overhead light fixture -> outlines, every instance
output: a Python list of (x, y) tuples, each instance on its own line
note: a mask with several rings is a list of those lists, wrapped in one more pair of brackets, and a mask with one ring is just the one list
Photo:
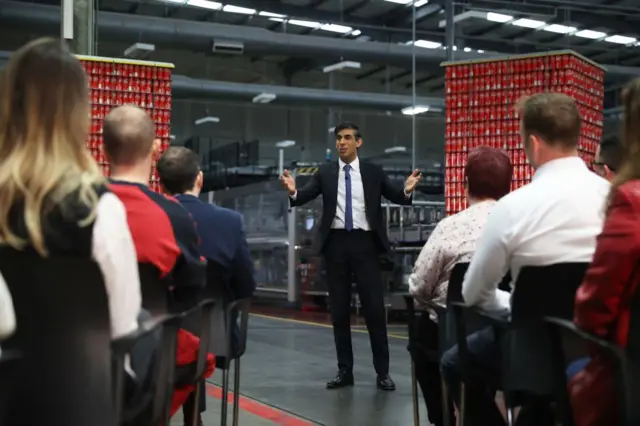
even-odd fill
[(225, 5), (222, 10), (225, 12), (232, 13), (244, 14), (251, 15), (256, 14), (257, 10), (253, 9), (242, 7), (231, 5)]
[(280, 14), (278, 14), (266, 11), (261, 11), (257, 14), (260, 16), (269, 17), (280, 18), (284, 18), (287, 16)]
[(206, 0), (188, 0), (187, 5), (195, 7), (198, 7), (213, 10), (219, 10), (223, 7), (222, 3)]
[(527, 28), (534, 29), (536, 29), (546, 25), (546, 22), (531, 19), (523, 18), (522, 19), (518, 19), (512, 22), (511, 21), (511, 25)]
[(407, 115), (416, 115), (424, 113), (429, 111), (431, 107), (427, 106), (408, 106), (410, 107), (406, 107), (401, 110), (402, 114)]
[(323, 70), (324, 73), (329, 73), (334, 71), (338, 71), (342, 70), (346, 68), (359, 69), (361, 68), (361, 64), (360, 62), (350, 61), (343, 61), (327, 66), (324, 67)]
[(504, 23), (507, 22), (511, 21), (515, 18), (513, 16), (509, 15), (492, 12), (487, 12), (486, 17), (486, 19), (492, 22)]
[(276, 94), (263, 92), (255, 96), (252, 100), (253, 104), (254, 103), (266, 104), (271, 102), (277, 98)]
[(353, 29), (352, 27), (342, 25), (334, 24), (324, 24), (319, 28), (322, 30), (339, 33), (346, 34), (344, 33), (349, 33), (354, 30)]
[(428, 4), (429, 0), (419, 0), (414, 3), (414, 5), (417, 9), (418, 8), (423, 6), (427, 4)]
[(399, 4), (407, 5), (408, 4), (412, 2), (414, 0), (385, 0), (388, 2)]
[(293, 20), (288, 20), (287, 22), (292, 25), (301, 26), (309, 28), (316, 28), (320, 26), (321, 26), (321, 24), (313, 21), (299, 20), (291, 19)]
[(128, 47), (124, 52), (124, 56), (129, 58), (142, 59), (146, 58), (155, 51), (155, 45), (146, 43), (136, 43)]
[(296, 145), (296, 142), (293, 140), (284, 140), (276, 143), (275, 146), (278, 148), (286, 148), (291, 147)]
[(573, 33), (577, 31), (577, 28), (569, 26), (558, 24), (551, 24), (542, 28), (543, 31), (551, 32), (559, 34), (568, 34)]
[(463, 49), (465, 50), (463, 51), (468, 53), (472, 51), (472, 49), (468, 47), (466, 47)]
[(441, 47), (443, 45), (441, 44), (442, 43), (425, 40), (416, 40), (413, 44), (418, 47), (432, 49), (436, 49)]
[(333, 133), (335, 131), (335, 127), (332, 127), (328, 128), (328, 133)]
[(636, 38), (619, 35), (614, 35), (612, 36), (606, 37), (604, 40), (608, 42), (625, 45), (630, 44), (637, 42)]
[(607, 36), (607, 34), (603, 32), (590, 30), (586, 29), (587, 30), (582, 30), (575, 33), (574, 36), (590, 39), (599, 39), (603, 38)]
[(194, 121), (194, 124), (197, 126), (208, 123), (219, 123), (220, 121), (219, 117), (211, 116), (207, 116), (201, 118)]
[(350, 34), (352, 36), (359, 36), (361, 35), (361, 31), (356, 29), (357, 30), (353, 30)]
[(385, 154), (399, 153), (403, 153), (407, 151), (407, 148), (404, 146), (394, 146), (392, 147), (386, 148), (384, 151)]

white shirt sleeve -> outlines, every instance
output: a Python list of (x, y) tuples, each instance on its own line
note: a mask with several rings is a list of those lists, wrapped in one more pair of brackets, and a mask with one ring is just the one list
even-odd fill
[(488, 218), (467, 272), (465, 276), (462, 288), (462, 295), (466, 305), (477, 306), (486, 311), (501, 314), (510, 311), (510, 293), (498, 289), (498, 285), (509, 269), (511, 253), (509, 248), (511, 217), (509, 209), (504, 203), (497, 202)]
[(100, 267), (103, 275), (108, 296), (111, 319), (112, 333), (113, 338), (121, 337), (137, 329), (138, 325), (137, 319), (141, 309), (141, 293), (136, 251), (128, 225), (125, 208), (121, 201), (113, 193), (106, 193), (101, 198), (97, 207), (97, 216), (93, 231), (93, 257)]
[(14, 332), (16, 325), (15, 315), (12, 298), (3, 276), (0, 273), (0, 340), (9, 337)]
[(293, 193), (295, 194), (289, 194), (289, 196), (292, 200), (296, 200), (297, 196), (297, 190)]

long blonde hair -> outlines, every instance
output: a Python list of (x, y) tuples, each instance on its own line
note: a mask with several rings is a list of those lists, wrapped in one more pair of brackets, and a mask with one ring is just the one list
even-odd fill
[(624, 114), (622, 128), (623, 162), (621, 167), (612, 181), (611, 188), (607, 203), (609, 209), (614, 196), (620, 186), (631, 180), (640, 179), (640, 77), (630, 82), (624, 89), (622, 94), (623, 114)]
[[(96, 163), (85, 146), (90, 122), (87, 78), (80, 63), (69, 51), (64, 41), (48, 38), (31, 41), (14, 53), (0, 76), (0, 243), (7, 244), (17, 249), (30, 245), (43, 257), (48, 254), (43, 231), (43, 216), (55, 206), (69, 202), (70, 195), (78, 193), (76, 199), (89, 208), (89, 214), (80, 220), (79, 226), (86, 226), (94, 221), (99, 197), (95, 185), (103, 181)], [(18, 235), (15, 228), (16, 224), (9, 221), (14, 208), (19, 205), (23, 205), (23, 219), (27, 235)]]

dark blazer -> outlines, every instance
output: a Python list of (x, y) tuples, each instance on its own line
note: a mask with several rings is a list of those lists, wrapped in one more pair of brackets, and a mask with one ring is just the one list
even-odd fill
[(182, 194), (175, 197), (191, 215), (197, 226), (197, 230), (200, 237), (200, 252), (207, 259), (213, 260), (226, 269), (227, 277), (226, 283), (234, 300), (249, 297), (254, 293), (256, 285), (253, 272), (253, 265), (244, 229), (242, 216), (238, 212), (211, 204), (203, 202), (196, 197), (191, 195)]
[[(380, 166), (360, 160), (360, 172), (363, 184), (366, 216), (370, 227), (377, 237), (381, 254), (390, 251), (381, 205), (381, 196), (394, 203), (402, 205), (412, 205), (412, 197), (405, 197), (404, 188), (393, 184)], [(291, 207), (300, 206), (322, 195), (323, 203), (323, 210), (317, 245), (318, 252), (322, 252), (336, 214), (338, 190), (339, 166), (337, 160), (321, 166), (314, 176), (304, 187), (297, 190), (296, 200), (290, 199)]]

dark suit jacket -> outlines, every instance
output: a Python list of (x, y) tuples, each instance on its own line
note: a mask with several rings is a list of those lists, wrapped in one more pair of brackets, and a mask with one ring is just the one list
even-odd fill
[[(381, 196), (394, 203), (402, 205), (411, 205), (413, 197), (405, 197), (404, 188), (393, 184), (380, 166), (360, 160), (360, 172), (363, 184), (366, 216), (370, 227), (378, 239), (380, 252), (385, 253), (390, 251), (381, 205)], [(291, 207), (300, 206), (322, 195), (323, 203), (323, 210), (319, 233), (319, 240), (317, 244), (318, 251), (322, 252), (336, 214), (338, 190), (339, 166), (337, 160), (321, 166), (314, 176), (304, 187), (297, 190), (296, 200), (290, 199)]]
[(181, 194), (176, 197), (185, 209), (190, 213), (197, 226), (197, 230), (200, 237), (200, 252), (207, 259), (215, 261), (225, 269), (227, 279), (225, 283), (228, 287), (233, 299), (247, 298), (253, 294), (256, 286), (253, 272), (254, 268), (244, 230), (242, 217), (238, 212), (200, 201), (196, 196)]

